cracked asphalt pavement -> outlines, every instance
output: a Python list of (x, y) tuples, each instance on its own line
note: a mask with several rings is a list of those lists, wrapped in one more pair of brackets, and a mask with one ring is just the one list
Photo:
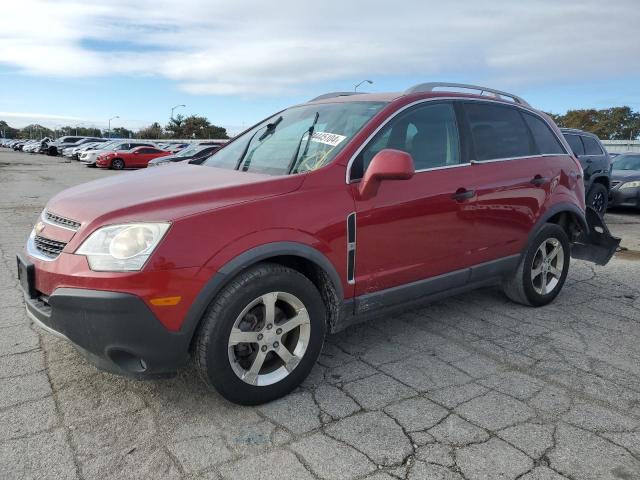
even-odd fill
[(103, 176), (129, 174), (101, 171), (55, 158), (0, 150), (0, 478), (113, 479), (133, 478), (240, 479), (520, 479), (527, 480), (582, 479), (640, 479), (640, 212), (610, 211), (606, 221), (627, 247), (604, 268), (573, 260), (566, 285), (554, 304), (536, 310), (510, 303), (496, 287), (461, 295), (394, 317), (350, 328), (328, 338), (319, 362), (301, 388), (279, 401), (253, 408), (232, 405), (204, 386), (190, 367), (171, 380), (139, 382), (99, 372), (65, 342), (38, 331), (27, 319), (15, 272), (15, 260), (47, 199), (66, 187)]

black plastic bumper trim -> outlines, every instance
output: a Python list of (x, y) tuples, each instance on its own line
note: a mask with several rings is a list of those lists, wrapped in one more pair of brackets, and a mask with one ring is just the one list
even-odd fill
[(152, 378), (169, 376), (175, 374), (176, 370), (187, 362), (189, 342), (185, 335), (168, 331), (139, 297), (130, 294), (114, 292), (67, 288), (58, 288), (48, 299), (48, 304), (25, 294), (25, 301), (28, 314), (36, 324), (51, 333), (64, 337), (76, 346), (85, 357), (98, 368), (114, 373), (137, 378)]

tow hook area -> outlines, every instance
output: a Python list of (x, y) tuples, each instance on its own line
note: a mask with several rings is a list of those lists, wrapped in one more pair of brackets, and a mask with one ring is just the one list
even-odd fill
[(572, 244), (571, 255), (574, 258), (585, 260), (601, 265), (606, 265), (610, 260), (616, 251), (620, 243), (621, 239), (611, 235), (610, 231), (597, 211), (588, 205), (586, 211), (586, 219), (588, 227), (588, 231), (580, 234), (575, 243)]

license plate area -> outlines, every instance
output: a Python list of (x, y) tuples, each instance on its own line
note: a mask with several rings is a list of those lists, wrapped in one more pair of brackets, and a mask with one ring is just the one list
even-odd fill
[(33, 264), (27, 261), (19, 255), (17, 257), (17, 264), (18, 276), (20, 284), (24, 292), (31, 298), (37, 298), (37, 292), (35, 288), (35, 268)]

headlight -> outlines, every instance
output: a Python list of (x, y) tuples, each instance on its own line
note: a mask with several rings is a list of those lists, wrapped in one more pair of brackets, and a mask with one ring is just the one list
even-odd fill
[(621, 185), (620, 189), (627, 189), (640, 187), (640, 181), (630, 181), (632, 182), (627, 182)]
[(169, 228), (170, 223), (132, 223), (102, 227), (91, 234), (77, 250), (76, 254), (86, 256), (91, 269), (95, 271), (139, 271), (143, 266)]

